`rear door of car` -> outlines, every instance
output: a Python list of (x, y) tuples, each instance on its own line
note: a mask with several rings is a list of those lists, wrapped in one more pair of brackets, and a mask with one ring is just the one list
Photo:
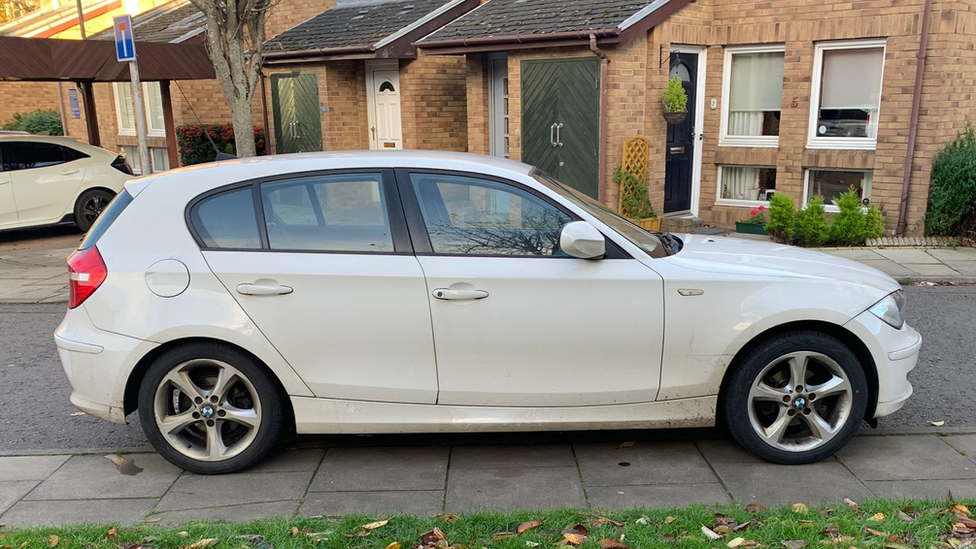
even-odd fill
[(10, 172), (6, 170), (3, 164), (3, 144), (0, 142), (0, 228), (6, 228), (15, 226), (18, 222), (18, 217), (16, 205), (14, 198)]
[(188, 209), (188, 219), (209, 266), (260, 329), (318, 397), (353, 400), (423, 403), (436, 403), (437, 383), (429, 306), (423, 272), (411, 246), (392, 171), (372, 170), (294, 174), (218, 190), (196, 200)]
[(56, 222), (72, 207), (85, 176), (86, 155), (79, 156), (58, 144), (35, 141), (5, 141), (3, 154), (4, 172), (9, 173), (21, 224), (32, 224)]

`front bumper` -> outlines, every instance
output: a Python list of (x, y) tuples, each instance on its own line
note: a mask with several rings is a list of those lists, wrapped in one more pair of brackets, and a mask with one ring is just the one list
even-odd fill
[(908, 373), (915, 368), (922, 342), (921, 335), (906, 323), (901, 329), (895, 329), (866, 310), (845, 325), (866, 344), (874, 360), (878, 377), (878, 392), (874, 418), (884, 417), (898, 411), (913, 393), (913, 388), (907, 377)]
[(100, 330), (94, 327), (83, 306), (68, 310), (64, 319), (54, 333), (54, 338), (65, 373), (73, 389), (70, 400), (76, 407), (90, 415), (119, 424), (125, 424), (124, 397), (127, 380), (139, 357), (143, 356), (157, 344)]

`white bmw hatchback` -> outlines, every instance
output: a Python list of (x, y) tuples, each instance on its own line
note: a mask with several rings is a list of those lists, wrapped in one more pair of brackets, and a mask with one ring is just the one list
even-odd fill
[(162, 455), (180, 467), (202, 474), (244, 470), (270, 454), (286, 431), (324, 434), (704, 427), (721, 420), (742, 445), (762, 458), (779, 463), (807, 463), (826, 457), (846, 443), (862, 423), (897, 411), (913, 391), (905, 376), (915, 365), (922, 338), (902, 318), (904, 299), (896, 281), (861, 264), (797, 248), (729, 238), (645, 232), (595, 202), (524, 164), (474, 155), (424, 152), (317, 153), (227, 161), (129, 181), (69, 260), (71, 299), (55, 337), (76, 407), (118, 424), (136, 409), (149, 440)]

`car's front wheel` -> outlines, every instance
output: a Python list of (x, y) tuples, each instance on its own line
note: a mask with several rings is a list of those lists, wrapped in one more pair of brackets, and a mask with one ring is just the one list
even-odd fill
[(283, 420), (283, 399), (274, 381), (265, 368), (248, 355), (236, 349), (212, 344), (196, 344), (173, 349), (162, 354), (151, 365), (142, 382), (139, 394), (139, 410), (141, 423), (149, 441), (162, 456), (178, 467), (200, 474), (220, 474), (241, 471), (261, 461), (276, 447), (281, 435)]
[(868, 389), (863, 367), (854, 353), (840, 341), (826, 334), (812, 331), (797, 331), (777, 335), (755, 347), (739, 361), (731, 373), (723, 397), (723, 413), (731, 434), (747, 450), (765, 460), (785, 464), (799, 464), (815, 462), (830, 456), (846, 444), (855, 433), (864, 417), (868, 400)]

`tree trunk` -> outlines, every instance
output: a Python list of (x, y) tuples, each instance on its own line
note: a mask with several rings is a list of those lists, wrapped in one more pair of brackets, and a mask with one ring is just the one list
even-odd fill
[(234, 129), (236, 157), (249, 157), (256, 156), (256, 150), (254, 136), (253, 116), (250, 102), (245, 103), (244, 101), (238, 100), (232, 114), (232, 121)]

